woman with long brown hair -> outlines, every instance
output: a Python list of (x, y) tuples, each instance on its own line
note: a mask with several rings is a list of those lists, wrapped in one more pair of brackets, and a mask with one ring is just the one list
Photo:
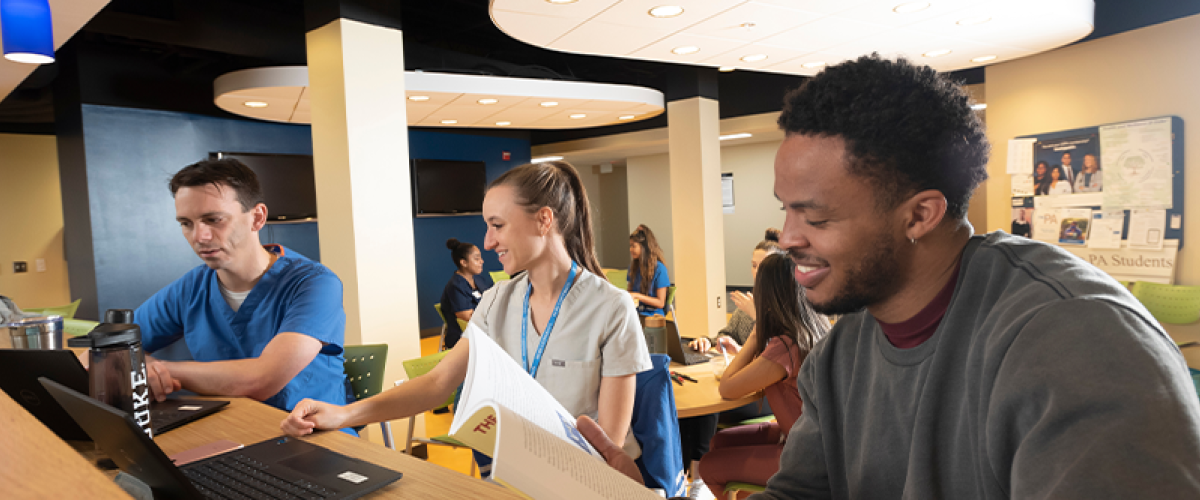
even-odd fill
[(795, 277), (796, 265), (785, 253), (773, 253), (765, 258), (759, 266), (753, 293), (757, 317), (754, 331), (724, 373), (719, 386), (721, 397), (735, 399), (763, 390), (776, 417), (776, 422), (735, 427), (718, 432), (711, 442), (711, 450), (700, 461), (701, 477), (716, 496), (723, 497), (725, 484), (734, 481), (762, 484), (779, 469), (779, 458), (787, 432), (800, 416), (802, 408), (796, 378), (803, 360), (829, 329), (828, 321), (812, 309)]
[[(576, 169), (564, 161), (522, 165), (505, 173), (490, 184), (483, 205), (483, 217), (488, 226), (484, 247), (497, 253), (505, 271), (514, 277), (486, 291), (469, 320), (496, 342), (572, 414), (592, 417), (619, 446), (629, 434), (636, 385), (635, 374), (652, 367), (635, 309), (627, 295), (607, 282), (595, 257), (589, 202)], [(440, 405), (463, 382), (468, 366), (470, 335), (465, 335), (433, 370), (376, 396), (343, 407), (310, 400), (300, 402), (280, 427), (293, 436), (305, 435), (316, 429), (333, 429), (407, 417)]]
[(670, 281), (663, 254), (652, 231), (646, 225), (639, 225), (630, 236), (630, 250), (631, 262), (627, 276), (628, 290), (630, 294), (638, 303), (638, 313), (642, 316), (665, 315), (667, 293)]

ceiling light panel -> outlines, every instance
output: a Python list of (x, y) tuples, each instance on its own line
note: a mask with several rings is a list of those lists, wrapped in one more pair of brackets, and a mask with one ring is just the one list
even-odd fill
[[(524, 31), (506, 25), (499, 12), (521, 12), (531, 15), (550, 15), (556, 8), (542, 0), (492, 0), (491, 7), (495, 23), (514, 38), (548, 48), (578, 53), (710, 66), (738, 65), (724, 55), (767, 53), (766, 46), (784, 49), (800, 55), (781, 61), (772, 54), (757, 70), (798, 74), (813, 74), (796, 62), (813, 53), (833, 54), (839, 61), (873, 53), (919, 55), (939, 47), (920, 44), (923, 38), (946, 37), (962, 43), (943, 46), (953, 53), (937, 58), (939, 70), (955, 70), (999, 62), (1056, 48), (1081, 39), (1093, 30), (1094, 0), (928, 0), (929, 8), (902, 14), (892, 11), (904, 0), (755, 0), (679, 2), (686, 12), (673, 19), (657, 19), (645, 14), (650, 8), (667, 4), (672, 0), (598, 0), (593, 17), (575, 16), (576, 25), (556, 37), (561, 43), (536, 43), (530, 37), (543, 40), (548, 27), (534, 23), (530, 28), (540, 32), (523, 37)], [(613, 37), (613, 26), (634, 26), (642, 29), (627, 36)], [(700, 47), (700, 53), (681, 56), (670, 52), (673, 48), (690, 45)], [(959, 26), (958, 21), (981, 15), (991, 19), (981, 24)], [(984, 64), (970, 60), (981, 55), (996, 55), (998, 59)], [(746, 23), (754, 23), (754, 29), (745, 29)], [(991, 49), (986, 52), (976, 52), (977, 47)], [(592, 29), (592, 24), (605, 29)], [(592, 3), (581, 1), (573, 5)]]
[[(776, 46), (756, 46), (757, 52), (753, 53), (744, 52), (745, 49), (740, 47), (712, 57), (704, 59), (701, 63), (718, 66), (733, 66), (746, 69), (760, 69), (810, 53), (806, 51), (798, 51)], [(764, 59), (758, 60), (747, 60), (742, 58), (749, 55), (757, 55), (768, 56)]]

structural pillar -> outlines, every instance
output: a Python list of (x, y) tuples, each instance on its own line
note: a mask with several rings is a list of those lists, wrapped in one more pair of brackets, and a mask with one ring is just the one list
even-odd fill
[[(406, 109), (403, 40), (397, 17), (377, 16), (380, 12), (366, 9), (368, 19), (346, 17), (358, 11), (346, 2), (323, 3), (315, 7), (311, 1), (306, 12), (311, 30), (306, 34), (316, 189), (322, 262), (339, 276), (344, 286), (343, 303), (347, 317), (346, 344), (389, 344), (385, 378), (388, 382), (403, 378), (402, 360), (420, 357), (419, 328)], [(315, 16), (333, 17), (328, 22)]]
[(675, 77), (670, 84), (667, 108), (668, 118), (671, 213), (675, 268), (677, 323), (682, 334), (693, 337), (712, 335), (726, 323), (726, 292), (723, 218), (721, 192), (721, 163), (719, 139), (719, 116), (715, 70), (711, 68), (688, 68)]

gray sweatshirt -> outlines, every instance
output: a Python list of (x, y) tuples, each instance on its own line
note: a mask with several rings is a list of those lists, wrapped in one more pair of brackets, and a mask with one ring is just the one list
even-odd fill
[(935, 334), (920, 346), (902, 350), (890, 345), (875, 319), (865, 311), (845, 316), (805, 360), (798, 379), (804, 413), (790, 432), (777, 472), (757, 499), (811, 498), (866, 499), (990, 499), (1013, 498), (1084, 499), (1113, 498), (1200, 499), (1200, 405), (1180, 352), (1159, 325), (1128, 291), (1095, 267), (1054, 246), (998, 232), (972, 239), (964, 251), (958, 282), (948, 309)]

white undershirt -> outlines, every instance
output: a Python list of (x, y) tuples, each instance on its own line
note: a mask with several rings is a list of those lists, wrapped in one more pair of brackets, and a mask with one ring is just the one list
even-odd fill
[(230, 291), (219, 282), (218, 282), (222, 296), (234, 312), (237, 312), (251, 291), (250, 290), (243, 292), (234, 292)]

